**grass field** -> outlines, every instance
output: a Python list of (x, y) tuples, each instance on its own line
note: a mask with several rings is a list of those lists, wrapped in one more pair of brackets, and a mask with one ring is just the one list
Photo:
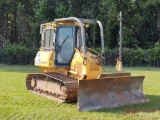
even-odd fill
[[(39, 68), (32, 66), (20, 66), (0, 65), (0, 120), (10, 120), (20, 119), (24, 120), (24, 119), (28, 120), (32, 119), (37, 120), (86, 120), (114, 120), (119, 119), (121, 120), (126, 119), (130, 120), (134, 119), (139, 120), (143, 119), (152, 120), (160, 120), (160, 68), (142, 68), (138, 67), (132, 68), (124, 68), (124, 71), (132, 72), (132, 75), (145, 75), (145, 77), (143, 89), (146, 96), (150, 101), (149, 103), (126, 106), (118, 108), (112, 109), (106, 109), (88, 112), (77, 112), (77, 103), (60, 103), (38, 96), (27, 91), (25, 85), (25, 80), (27, 73), (32, 72), (40, 72)], [(113, 71), (115, 69), (111, 67), (105, 70)]]

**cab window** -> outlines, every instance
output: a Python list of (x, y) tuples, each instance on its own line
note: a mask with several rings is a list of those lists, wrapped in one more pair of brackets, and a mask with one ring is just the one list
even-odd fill
[(49, 29), (45, 31), (45, 37), (44, 35), (45, 44), (45, 48), (53, 48), (54, 46), (54, 29)]

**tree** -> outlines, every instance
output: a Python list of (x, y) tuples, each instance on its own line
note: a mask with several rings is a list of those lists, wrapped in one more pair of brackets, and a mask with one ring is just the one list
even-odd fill
[[(97, 20), (101, 21), (104, 27), (105, 41), (105, 45), (109, 48), (113, 49), (118, 47), (119, 33), (119, 23), (118, 16), (121, 10), (123, 14), (123, 47), (131, 48), (135, 48), (139, 47), (147, 49), (154, 46), (160, 38), (160, 31), (157, 29), (159, 17), (158, 16), (160, 13), (160, 1), (158, 0), (112, 0), (114, 1), (108, 0), (98, 0), (100, 1), (94, 0), (29, 0), (31, 1), (23, 0), (1, 0), (0, 5), (1, 9), (0, 10), (0, 41), (3, 41), (7, 39), (12, 43), (16, 42), (17, 43), (22, 42), (29, 47), (39, 47), (41, 37), (39, 33), (40, 24), (52, 21), (56, 18), (59, 18), (73, 16), (80, 18), (85, 18)], [(100, 38), (98, 28), (97, 26), (91, 26), (91, 29), (86, 30), (90, 36), (88, 40), (88, 44), (94, 47), (98, 44), (100, 44)]]

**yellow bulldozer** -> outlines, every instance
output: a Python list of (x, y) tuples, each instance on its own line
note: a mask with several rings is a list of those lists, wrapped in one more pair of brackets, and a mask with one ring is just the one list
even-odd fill
[[(144, 76), (131, 76), (130, 73), (121, 72), (109, 73), (103, 73), (102, 69), (105, 56), (104, 47), (104, 42), (103, 27), (101, 22), (88, 19), (81, 19), (74, 17), (64, 18), (54, 19), (54, 21), (40, 25), (41, 41), (41, 46), (35, 58), (35, 66), (40, 66), (42, 73), (28, 73), (26, 80), (26, 84), (27, 90), (37, 94), (48, 98), (54, 100), (61, 102), (68, 102), (77, 101), (79, 111), (85, 111), (96, 110), (106, 108), (112, 108), (127, 105), (147, 102), (148, 100), (143, 93), (143, 84)], [(91, 24), (95, 24), (99, 25), (101, 40), (101, 53), (99, 53), (86, 46), (87, 37), (86, 36), (86, 30)], [(121, 70), (121, 61), (118, 60), (119, 64)]]

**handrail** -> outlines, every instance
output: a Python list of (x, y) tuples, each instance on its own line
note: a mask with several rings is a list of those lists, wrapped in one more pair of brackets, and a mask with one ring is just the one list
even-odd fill
[(102, 24), (98, 19), (97, 22), (100, 28), (101, 42), (101, 49), (102, 47), (101, 53), (101, 57), (104, 56), (105, 51), (104, 50), (104, 36), (103, 25)]

